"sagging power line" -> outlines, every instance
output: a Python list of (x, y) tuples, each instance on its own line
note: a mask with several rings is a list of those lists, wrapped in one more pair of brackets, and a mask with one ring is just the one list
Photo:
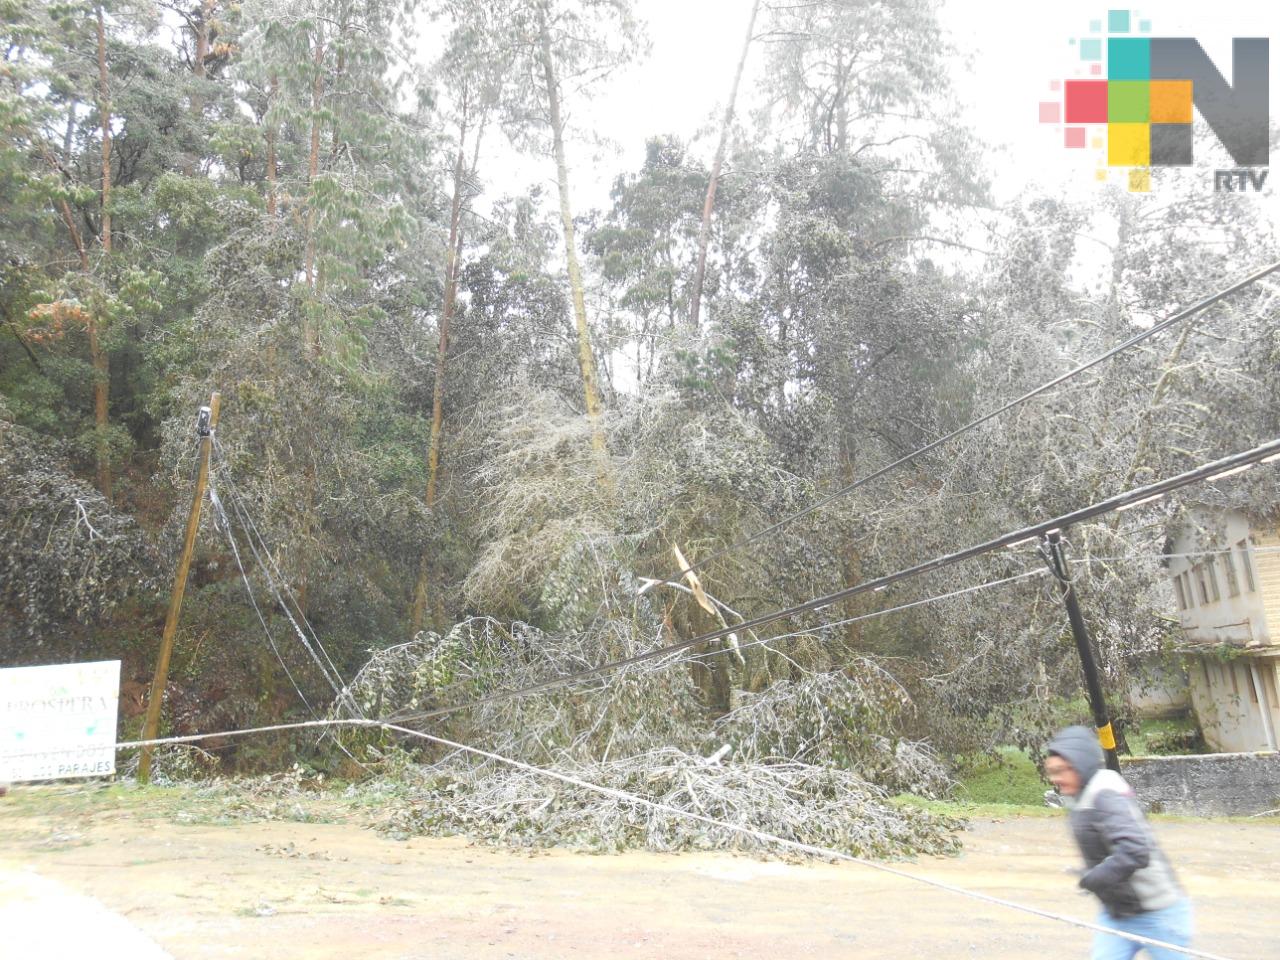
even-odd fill
[[(941, 446), (1122, 353), (1202, 311), (1280, 269), (1280, 261), (1263, 268), (1227, 287), (1170, 316), (1095, 357), (1080, 364), (1063, 374), (1031, 390), (873, 472), (824, 495), (805, 507), (690, 564), (686, 570), (700, 570), (715, 562), (767, 537), (794, 522), (819, 510), (831, 503), (903, 466), (911, 463)], [(687, 571), (679, 570), (659, 579), (678, 580)]]
[(464, 703), (399, 716), (405, 722), (429, 719), (492, 703), (514, 699), (609, 674), (628, 667), (670, 656), (739, 631), (747, 631), (793, 616), (818, 610), (858, 595), (880, 591), (893, 584), (1003, 549), (1037, 542), (1047, 535), (1060, 532), (1072, 525), (1143, 503), (1151, 502), (1190, 484), (1236, 474), (1259, 464), (1280, 461), (1280, 438), (1248, 450), (1224, 457), (1170, 478), (1116, 495), (1094, 504), (896, 572), (867, 581), (726, 627), (722, 627), (680, 642), (510, 691), (502, 691)]
[(806, 843), (681, 808), (630, 792), (606, 786), (469, 745), (383, 720), (358, 718), (310, 721), (118, 743), (114, 750), (119, 750), (195, 743), (205, 739), (228, 738), (282, 731), (340, 727), (376, 729), (424, 740), (457, 752), (465, 753), (610, 797), (635, 806), (641, 806), (750, 838), (759, 842), (827, 859), (840, 860), (977, 901), (1095, 932), (1101, 932), (1144, 946), (1159, 948), (1202, 960), (1231, 960), (1224, 956), (1147, 937), (940, 881), (835, 849)]

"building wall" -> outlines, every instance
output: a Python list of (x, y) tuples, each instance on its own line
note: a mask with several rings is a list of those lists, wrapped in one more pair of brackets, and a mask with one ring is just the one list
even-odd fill
[(1121, 762), (1122, 775), (1134, 788), (1140, 802), (1152, 811), (1198, 816), (1250, 816), (1280, 808), (1280, 754), (1268, 752), (1164, 757), (1123, 758)]
[(1131, 712), (1138, 717), (1153, 719), (1184, 715), (1192, 706), (1185, 664), (1157, 660), (1145, 662), (1132, 671), (1129, 686), (1126, 692), (1126, 702)]
[(1272, 632), (1280, 638), (1280, 548), (1280, 533), (1274, 526), (1266, 529), (1254, 531), (1254, 542), (1259, 549), (1254, 553), (1259, 590), (1267, 623), (1276, 629)]
[[(1272, 643), (1271, 625), (1280, 625), (1280, 553), (1257, 553), (1255, 548), (1262, 545), (1263, 536), (1251, 529), (1247, 518), (1239, 512), (1192, 509), (1191, 514), (1194, 524), (1208, 532), (1207, 538), (1194, 529), (1186, 529), (1174, 538), (1169, 565), (1169, 580), (1186, 640), (1194, 642), (1246, 645)], [(1280, 539), (1272, 528), (1267, 545), (1280, 546)]]
[[(1273, 736), (1280, 731), (1280, 705), (1277, 701), (1277, 668), (1275, 659), (1242, 657), (1225, 661), (1211, 654), (1188, 657), (1188, 674), (1193, 708), (1208, 746), (1216, 752), (1243, 752), (1274, 749)], [(1257, 668), (1261, 689), (1261, 700), (1250, 669)], [(1262, 699), (1271, 719), (1270, 732), (1264, 719)]]
[(1253, 527), (1244, 513), (1200, 508), (1190, 510), (1190, 523), (1173, 538), (1168, 570), (1183, 635), (1188, 644), (1236, 649), (1235, 659), (1223, 659), (1209, 652), (1187, 655), (1192, 705), (1209, 747), (1224, 752), (1275, 749), (1280, 735), (1280, 683), (1273, 639), (1280, 642), (1280, 549), (1280, 532), (1274, 524)]

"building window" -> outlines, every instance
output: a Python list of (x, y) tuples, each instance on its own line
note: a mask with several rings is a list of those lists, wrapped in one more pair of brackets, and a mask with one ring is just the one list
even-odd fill
[(1198, 586), (1200, 602), (1201, 606), (1210, 603), (1210, 599), (1205, 572), (1203, 564), (1197, 564), (1193, 569), (1195, 576), (1195, 580)]
[(1251, 703), (1258, 703), (1258, 693), (1257, 688), (1254, 682), (1255, 676), (1252, 666), (1245, 666), (1247, 685), (1250, 696)]
[(1186, 599), (1188, 609), (1195, 607), (1195, 600), (1189, 572), (1185, 571), (1181, 575), (1184, 595)]
[(1229, 597), (1235, 597), (1240, 595), (1240, 586), (1231, 549), (1223, 550), (1222, 556)]
[(1175, 588), (1178, 610), (1187, 610), (1187, 604), (1182, 582), (1181, 575), (1174, 577), (1173, 582)]
[(1238, 671), (1234, 663), (1225, 665), (1225, 669), (1229, 672), (1234, 696), (1238, 698), (1240, 694), (1238, 679)]
[(1256, 585), (1249, 550), (1248, 538), (1238, 541), (1236, 546), (1242, 567), (1244, 584), (1247, 590), (1251, 592), (1256, 591)]
[(1209, 594), (1213, 602), (1220, 602), (1221, 596), (1216, 569), (1216, 559), (1213, 555), (1206, 559), (1204, 566), (1209, 588)]

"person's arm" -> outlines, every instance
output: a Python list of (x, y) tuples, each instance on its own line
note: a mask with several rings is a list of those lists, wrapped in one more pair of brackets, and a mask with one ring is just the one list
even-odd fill
[(1096, 893), (1103, 891), (1127, 879), (1137, 870), (1148, 865), (1150, 861), (1150, 849), (1147, 830), (1135, 805), (1119, 793), (1107, 790), (1099, 793), (1094, 802), (1094, 808), (1099, 814), (1097, 826), (1106, 839), (1110, 853), (1104, 860), (1083, 874), (1079, 882), (1080, 887)]

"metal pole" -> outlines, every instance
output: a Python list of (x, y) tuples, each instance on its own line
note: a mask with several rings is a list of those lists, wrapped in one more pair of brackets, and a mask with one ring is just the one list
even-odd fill
[(1114, 734), (1106, 705), (1104, 693), (1096, 665), (1091, 638), (1084, 620), (1065, 557), (1060, 530), (1054, 530), (1045, 534), (1042, 550), (1052, 572), (1062, 587), (1062, 597), (1068, 616), (1082, 666), (1096, 730), (1105, 753), (1107, 767), (1116, 772), (1120, 770)]
[[(197, 434), (200, 438), (199, 469), (178, 566), (162, 636), (160, 650), (149, 698), (142, 740), (153, 740), (157, 738), (160, 715), (171, 655), (195, 541), (199, 526), (202, 504), (207, 484), (213, 433), (219, 419), (220, 395), (214, 391), (208, 407), (200, 407), (197, 424)], [(145, 783), (149, 781), (153, 746), (142, 747), (138, 771), (138, 782)]]

